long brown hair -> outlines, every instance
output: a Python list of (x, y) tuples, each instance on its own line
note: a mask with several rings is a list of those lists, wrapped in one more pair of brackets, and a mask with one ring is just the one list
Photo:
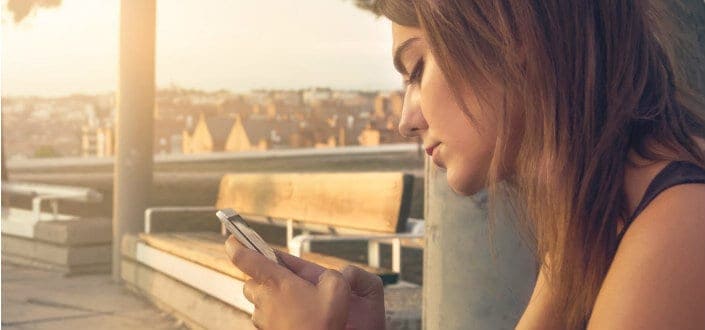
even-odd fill
[(659, 10), (647, 1), (481, 0), (377, 0), (366, 4), (371, 9), (401, 25), (421, 28), (442, 71), (452, 87), (458, 103), (467, 111), (460, 94), (468, 86), (488, 102), (491, 89), (501, 88), (503, 92), (500, 126), (488, 180), (491, 195), (498, 190), (500, 174), (511, 173), (506, 179), (522, 212), (526, 226), (534, 236), (537, 259), (543, 261), (550, 255), (550, 265), (543, 264), (561, 314), (555, 316), (569, 329), (585, 327), (599, 290), (616, 251), (618, 219), (628, 219), (624, 186), (625, 166), (629, 164), (628, 153), (632, 151), (649, 160), (685, 159), (703, 165), (705, 157), (692, 136), (702, 136), (705, 121), (695, 110), (702, 110), (702, 103), (676, 74), (659, 25)]

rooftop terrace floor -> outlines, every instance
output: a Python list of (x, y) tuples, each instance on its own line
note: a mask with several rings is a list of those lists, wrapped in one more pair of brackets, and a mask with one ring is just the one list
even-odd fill
[(109, 274), (86, 275), (66, 277), (56, 273), (14, 264), (2, 261), (2, 329), (172, 329), (187, 329), (182, 323), (153, 306), (150, 302), (130, 291), (123, 286), (113, 282)]

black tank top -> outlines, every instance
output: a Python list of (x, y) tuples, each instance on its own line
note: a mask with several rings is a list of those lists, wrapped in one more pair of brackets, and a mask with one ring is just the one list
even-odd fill
[(671, 187), (682, 184), (699, 183), (705, 183), (705, 169), (702, 168), (692, 163), (683, 161), (675, 161), (670, 163), (659, 172), (650, 183), (642, 199), (633, 213), (629, 218), (624, 227), (618, 235), (618, 241), (622, 241), (621, 240), (628, 227), (634, 220), (649, 204), (655, 197), (665, 190)]

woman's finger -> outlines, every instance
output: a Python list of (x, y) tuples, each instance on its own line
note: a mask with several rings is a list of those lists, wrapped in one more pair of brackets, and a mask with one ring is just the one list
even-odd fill
[(318, 292), (322, 294), (324, 305), (328, 309), (327, 314), (327, 327), (335, 329), (340, 329), (344, 328), (347, 321), (351, 294), (349, 285), (340, 272), (334, 270), (328, 269), (321, 274), (317, 285)]
[(319, 277), (317, 287), (323, 291), (329, 293), (334, 296), (341, 295), (346, 297), (350, 295), (350, 287), (348, 283), (341, 273), (337, 271), (330, 269), (326, 269)]
[(284, 267), (280, 266), (268, 259), (263, 255), (244, 246), (240, 243), (231, 235), (225, 243), (226, 251), (232, 263), (245, 273), (260, 283), (271, 283), (277, 285), (282, 281), (292, 274)]
[(313, 284), (317, 284), (320, 276), (326, 269), (320, 265), (310, 262), (289, 254), (281, 251), (275, 250), (275, 252), (279, 258), (280, 261), (290, 270), (298, 276)]
[(251, 318), (253, 325), (258, 329), (264, 329), (264, 324), (262, 323), (263, 321), (260, 316), (260, 312), (259, 314), (256, 308), (251, 317)]
[(383, 294), (383, 284), (381, 279), (378, 275), (370, 273), (352, 265), (348, 265), (341, 271), (342, 275), (350, 285), (351, 292), (359, 296), (368, 296), (372, 294)]
[(263, 289), (263, 285), (259, 284), (255, 280), (249, 279), (251, 280), (246, 281), (243, 287), (243, 293), (247, 300), (251, 302), (256, 308), (261, 306), (262, 298), (265, 293)]

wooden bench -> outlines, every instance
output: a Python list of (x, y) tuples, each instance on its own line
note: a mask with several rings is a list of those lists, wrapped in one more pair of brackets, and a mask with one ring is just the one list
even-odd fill
[[(111, 241), (111, 223), (108, 219), (100, 218), (87, 219), (72, 215), (59, 213), (59, 202), (67, 200), (93, 204), (102, 200), (102, 194), (89, 188), (18, 182), (3, 182), (2, 191), (3, 195), (17, 195), (31, 198), (32, 209), (30, 210), (2, 205), (2, 253), (5, 260), (55, 270), (69, 274), (92, 272), (106, 272), (110, 270)], [(42, 209), (43, 203), (47, 201), (52, 211), (46, 213)]]
[[(145, 213), (145, 232), (137, 235), (127, 235), (123, 240), (123, 278), (141, 291), (150, 290), (148, 286), (141, 287), (137, 273), (156, 271), (251, 314), (253, 307), (242, 295), (242, 286), (247, 277), (230, 263), (224, 251), (225, 232), (156, 232), (155, 228), (168, 228), (164, 223), (157, 223), (152, 215), (162, 212), (205, 211), (213, 213), (213, 222), (217, 222), (215, 210), (232, 207), (250, 222), (286, 227), (287, 247), (273, 246), (329, 268), (340, 269), (351, 263), (370, 272), (379, 274), (386, 285), (399, 282), (401, 247), (404, 242), (417, 246), (423, 235), (423, 222), (407, 220), (410, 207), (413, 177), (403, 173), (367, 173), (331, 173), (227, 174), (222, 179), (215, 207), (164, 207), (148, 209)], [(370, 265), (358, 264), (336, 257), (310, 252), (306, 245), (314, 241), (349, 241), (354, 240), (369, 241)], [(379, 242), (392, 244), (393, 269), (379, 267)], [(167, 298), (153, 297), (165, 304)], [(151, 273), (150, 277), (162, 275)]]

